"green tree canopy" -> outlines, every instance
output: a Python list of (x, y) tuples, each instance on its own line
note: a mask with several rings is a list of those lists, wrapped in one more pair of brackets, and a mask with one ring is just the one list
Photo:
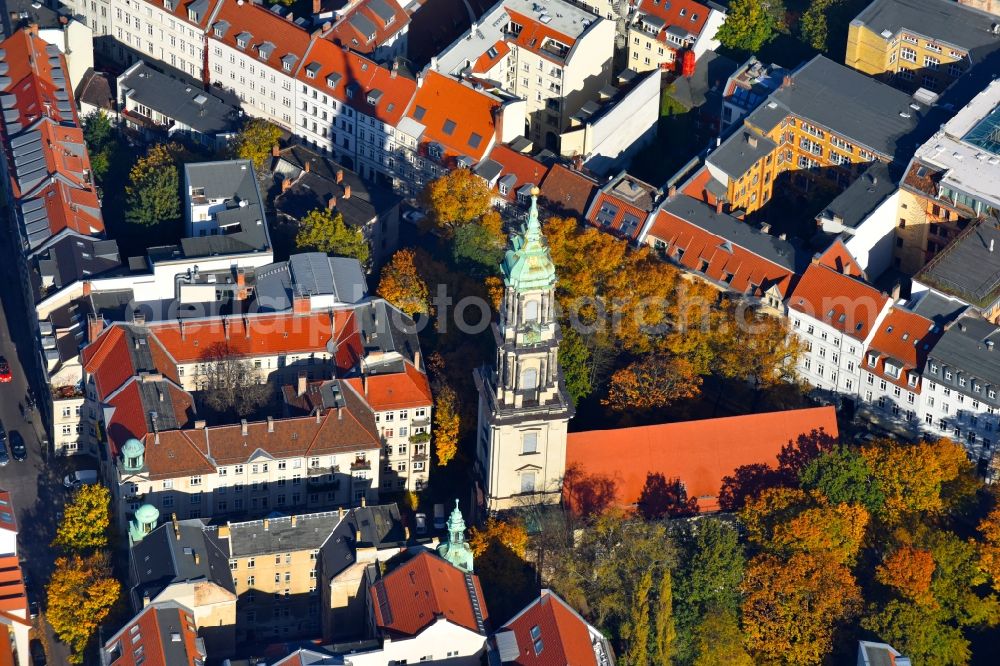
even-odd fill
[(499, 243), (496, 235), (477, 222), (473, 222), (459, 227), (454, 231), (451, 243), (452, 256), (455, 264), (476, 276), (484, 276), (496, 273), (503, 256), (504, 250), (503, 245)]
[(778, 24), (771, 8), (766, 0), (734, 0), (730, 4), (726, 19), (715, 36), (722, 45), (732, 49), (751, 52), (755, 52), (777, 35)]
[(348, 227), (344, 222), (342, 214), (325, 209), (319, 209), (308, 213), (300, 222), (300, 228), (296, 238), (296, 244), (299, 249), (317, 251), (340, 256), (353, 257), (366, 266), (370, 256), (370, 249), (368, 243), (360, 229)]
[(138, 160), (132, 168), (129, 175), (130, 182), (126, 187), (126, 205), (125, 218), (128, 222), (143, 226), (151, 226), (167, 221), (177, 220), (180, 216), (180, 191), (177, 158), (182, 150), (178, 143), (155, 144), (149, 148), (146, 155)]
[(833, 504), (845, 503), (861, 505), (873, 514), (877, 514), (882, 510), (885, 498), (878, 481), (872, 473), (866, 460), (856, 450), (842, 445), (828, 452), (823, 453), (806, 465), (800, 476), (800, 481), (804, 489), (817, 491), (823, 495)]

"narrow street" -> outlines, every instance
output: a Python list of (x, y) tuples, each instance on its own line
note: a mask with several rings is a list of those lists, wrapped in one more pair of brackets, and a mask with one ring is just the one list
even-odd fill
[[(19, 404), (24, 404), (29, 382), (38, 401), (42, 402), (47, 388), (42, 382), (42, 371), (31, 338), (13, 258), (13, 251), (8, 240), (0, 245), (0, 253), (5, 259), (0, 270), (0, 278), (6, 286), (0, 293), (0, 352), (8, 361), (13, 377), (10, 383), (0, 384), (0, 420), (8, 434), (16, 430), (23, 436), (28, 452), (25, 462), (12, 460), (0, 470), (0, 487), (11, 492), (19, 530), (18, 549), (27, 584), (29, 600), (38, 602), (44, 613), (44, 587), (51, 573), (56, 554), (50, 545), (67, 495), (62, 480), (71, 462), (51, 458), (44, 426), (45, 419), (37, 408), (30, 413), (31, 424), (22, 417)], [(48, 627), (49, 664), (66, 664), (69, 650), (54, 638)], [(94, 465), (88, 458), (80, 463)]]

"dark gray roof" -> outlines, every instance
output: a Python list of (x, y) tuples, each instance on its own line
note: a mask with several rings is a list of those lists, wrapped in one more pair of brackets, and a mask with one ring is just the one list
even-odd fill
[[(98, 240), (91, 237), (67, 234), (59, 238), (34, 257), (35, 262), (32, 274), (32, 284), (35, 301), (39, 301), (52, 293), (80, 279), (88, 279), (114, 270), (122, 266), (117, 244), (114, 240)], [(43, 284), (50, 284), (51, 291), (43, 289)]]
[(888, 197), (894, 193), (900, 180), (899, 175), (887, 163), (875, 162), (846, 189), (834, 199), (824, 210), (822, 215), (831, 219), (835, 217), (839, 218), (846, 227), (855, 228), (862, 222)]
[(153, 69), (144, 63), (140, 63), (119, 77), (118, 84), (122, 95), (130, 95), (132, 99), (167, 117), (180, 122), (203, 134), (212, 135), (233, 132), (237, 129), (241, 113), (239, 108), (228, 104), (211, 93), (211, 88), (204, 90), (194, 85), (166, 75)]
[[(395, 504), (353, 508), (335, 528), (320, 550), (320, 557), (324, 576), (334, 577), (355, 562), (355, 550), (358, 545), (371, 546), (378, 548), (390, 545), (404, 545), (407, 541), (405, 531), (398, 508)], [(356, 538), (360, 530), (360, 543)]]
[(365, 16), (359, 12), (355, 12), (348, 20), (349, 24), (364, 36), (367, 38), (376, 34), (377, 28), (373, 22)]
[(135, 585), (133, 589), (133, 603), (141, 608), (144, 593), (153, 599), (171, 584), (189, 581), (209, 581), (235, 594), (235, 588), (228, 562), (228, 558), (206, 534), (202, 520), (193, 519), (179, 521), (175, 524), (181, 538), (175, 537), (175, 525), (168, 521), (154, 530), (131, 548), (130, 553)]
[(72, 19), (72, 12), (67, 8), (63, 9), (59, 3), (50, 3), (61, 9), (53, 9), (49, 3), (32, 0), (5, 0), (4, 5), (3, 18), (6, 35), (10, 35), (19, 28), (31, 24), (37, 24), (41, 30), (54, 29), (64, 29), (60, 19), (65, 18)]
[(909, 107), (913, 100), (909, 95), (818, 54), (793, 73), (791, 84), (778, 88), (761, 108), (766, 108), (771, 101), (814, 124), (838, 134), (863, 147), (891, 157), (908, 158), (923, 140), (910, 136), (926, 113), (925, 109), (916, 110)]
[(491, 159), (485, 159), (478, 164), (474, 169), (474, 172), (488, 182), (492, 183), (502, 172), (503, 168), (501, 164)]
[(887, 30), (894, 34), (903, 29), (943, 42), (971, 50), (975, 55), (993, 51), (1000, 47), (1000, 41), (988, 29), (999, 20), (996, 16), (969, 6), (946, 0), (875, 0), (857, 15), (853, 23), (864, 25), (878, 35)]
[(934, 322), (943, 328), (947, 324), (956, 319), (968, 309), (968, 305), (960, 301), (932, 290), (927, 290), (916, 296), (908, 305), (910, 310)]
[(717, 54), (713, 51), (707, 51), (702, 57), (697, 60), (694, 74), (690, 77), (679, 77), (674, 81), (671, 96), (687, 108), (696, 108), (704, 104), (709, 91), (717, 88), (722, 89), (729, 77), (739, 66), (737, 62), (725, 56)]
[(266, 529), (264, 519), (237, 523), (229, 523), (229, 539), (219, 536), (218, 527), (207, 527), (206, 532), (215, 542), (222, 551), (232, 557), (241, 557), (291, 551), (318, 550), (329, 537), (342, 520), (337, 511), (300, 515), (295, 516), (294, 526), (290, 516), (274, 517), (268, 518)]
[(989, 307), (1000, 295), (1000, 228), (988, 221), (968, 228), (957, 237), (914, 277), (915, 281), (935, 288), (947, 294), (956, 296), (978, 307)]
[(797, 273), (803, 271), (810, 261), (810, 254), (795, 244), (766, 233), (755, 227), (724, 213), (718, 213), (714, 207), (694, 198), (685, 196), (676, 196), (663, 203), (662, 208), (675, 216), (746, 249), (772, 262)]
[(249, 160), (231, 160), (214, 162), (190, 163), (184, 165), (186, 187), (201, 187), (205, 189), (205, 196), (211, 199), (226, 198), (227, 208), (215, 214), (221, 224), (238, 223), (240, 230), (222, 235), (192, 237), (181, 239), (181, 246), (184, 256), (189, 258), (217, 254), (245, 253), (269, 250), (271, 246), (263, 204), (252, 165)]
[(114, 99), (111, 87), (110, 78), (107, 74), (88, 68), (77, 87), (75, 94), (75, 98), (79, 104), (87, 104), (108, 111), (112, 111)]
[(895, 666), (895, 660), (893, 654), (883, 645), (867, 643), (862, 645), (865, 655), (868, 660), (866, 666)]
[[(962, 391), (992, 405), (1000, 405), (1000, 397), (989, 398), (989, 388), (998, 391), (994, 396), (1000, 396), (1000, 328), (971, 314), (961, 317), (948, 328), (928, 354), (929, 363), (925, 378)], [(973, 379), (982, 384), (982, 389), (979, 393), (973, 390)], [(951, 370), (951, 379), (947, 379), (945, 369)], [(935, 373), (934, 362), (940, 365)], [(964, 387), (959, 381), (964, 381)]]
[[(406, 360), (413, 361), (416, 353), (420, 348), (415, 326), (409, 317), (382, 299), (376, 299), (360, 306), (355, 310), (361, 335), (364, 342), (366, 351), (397, 352)], [(374, 360), (369, 359), (369, 374), (383, 374), (403, 371), (402, 363), (397, 361), (376, 365)]]
[(337, 303), (358, 304), (367, 298), (367, 284), (359, 262), (353, 258), (333, 257), (317, 252), (292, 255), (287, 262), (279, 262), (258, 268), (256, 272), (256, 299), (258, 308), (264, 311), (283, 311), (291, 308), (293, 295), (297, 293), (312, 295), (332, 295)]
[(367, 5), (368, 9), (385, 22), (387, 22), (395, 16), (394, 12), (384, 0), (368, 0)]
[(741, 128), (732, 135), (707, 157), (707, 162), (717, 167), (730, 176), (735, 178), (739, 178), (758, 161), (768, 155), (776, 148), (776, 144), (768, 138)]

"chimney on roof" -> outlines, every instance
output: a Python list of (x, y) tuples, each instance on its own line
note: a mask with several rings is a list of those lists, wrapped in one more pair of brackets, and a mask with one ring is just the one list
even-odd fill
[(675, 184), (668, 186), (668, 198), (671, 198), (675, 196), (677, 192), (677, 188), (676, 184)]
[(344, 176), (344, 174), (343, 169), (338, 169), (336, 172), (336, 181), (338, 184), (342, 183)]
[(338, 518), (342, 520), (344, 516), (344, 510), (343, 506), (339, 506), (338, 509)]
[(278, 143), (274, 143), (271, 149), (271, 153), (272, 157), (276, 157), (276, 158), (280, 156), (280, 146)]
[(311, 171), (311, 160), (306, 160), (303, 165), (303, 169), (305, 173), (310, 173)]
[(894, 302), (900, 298), (901, 286), (900, 282), (896, 282), (893, 286), (891, 292), (891, 296)]
[[(312, 14), (314, 15), (319, 14), (322, 10), (322, 0), (312, 0)], [(329, 29), (328, 23), (323, 23), (324, 31)]]
[(269, 529), (269, 519), (264, 517), (263, 522), (263, 527), (264, 531), (268, 531)]
[(202, 419), (199, 419), (194, 421), (194, 428), (197, 429), (201, 430), (205, 429), (206, 425), (206, 421)]
[(285, 192), (291, 189), (293, 183), (292, 179), (288, 178), (284, 178), (281, 182), (281, 192)]
[(104, 319), (93, 314), (89, 314), (88, 317), (88, 342), (93, 342), (99, 337), (104, 328)]
[(361, 536), (362, 538), (361, 530), (357, 529), (355, 533), (355, 540), (356, 544), (361, 542)]
[(750, 147), (756, 148), (758, 144), (758, 139), (756, 135), (751, 133), (746, 133), (746, 140)]
[(246, 272), (244, 268), (238, 268), (236, 272), (236, 280), (237, 292), (236, 296), (238, 300), (245, 300), (249, 294), (246, 285)]
[(337, 412), (338, 420), (341, 421), (343, 420), (343, 416), (342, 411), (343, 411), (342, 407), (337, 406)]
[(82, 288), (82, 296), (89, 296), (92, 292), (92, 285), (90, 281), (83, 281)]
[(175, 536), (175, 540), (180, 540), (181, 536), (179, 525), (176, 512), (171, 513), (171, 520)]
[(781, 88), (788, 88), (794, 86), (794, 79), (790, 74), (786, 74), (783, 78)]
[(768, 223), (763, 223), (761, 226), (761, 232), (765, 234), (766, 234), (770, 233), (771, 225)]
[(404, 538), (405, 542), (410, 540), (410, 531), (408, 526), (404, 526)]
[(290, 518), (291, 525), (293, 528), (296, 527), (297, 523), (297, 515), (293, 514)]
[(715, 210), (717, 214), (722, 214), (724, 205), (723, 201), (721, 199), (717, 199), (715, 205)]
[(399, 65), (397, 61), (394, 61), (391, 68), (391, 73), (390, 75), (392, 79), (396, 78), (398, 74)]
[(30, 34), (37, 37), (39, 30), (39, 25), (36, 23), (31, 23), (27, 26), (26, 31)]
[(366, 496), (363, 494), (360, 499), (360, 505), (362, 508), (366, 507)]
[(420, 349), (415, 349), (413, 359), (413, 364), (416, 369), (421, 371), (423, 370), (422, 365), (422, 358)]
[(994, 250), (994, 248), (995, 240), (993, 239), (990, 240), (990, 245), (989, 250), (991, 254)]
[(363, 392), (366, 398), (368, 395), (368, 385), (367, 376), (363, 372), (361, 377)]
[(244, 437), (248, 436), (248, 423), (246, 418), (240, 420), (241, 426), (241, 433)]
[(330, 195), (327, 202), (327, 209), (332, 211), (332, 210), (336, 209), (337, 203), (337, 199), (336, 195)]
[(299, 397), (303, 396), (306, 392), (307, 388), (307, 374), (304, 372), (299, 372), (297, 378), (297, 391), (296, 395)]
[(217, 536), (220, 538), (229, 539), (231, 536), (231, 526), (228, 520), (225, 525), (220, 525), (217, 529)]
[(994, 341), (992, 340), (986, 339), (985, 342), (986, 346), (989, 351), (992, 351), (994, 347)]
[(143, 594), (143, 606), (144, 608), (148, 606), (151, 602), (151, 599), (148, 591), (144, 591)]
[(436, 56), (432, 56), (429, 65), (429, 69), (432, 71), (437, 71), (438, 65), (438, 59)]
[(320, 424), (321, 423), (321, 419), (322, 411), (319, 407), (314, 410), (315, 416), (316, 424)]
[(267, 418), (267, 432), (269, 433), (273, 433), (274, 431), (274, 424), (273, 417), (269, 416)]
[(200, 556), (198, 552), (197, 551), (193, 551), (193, 557), (195, 566), (196, 565), (200, 564)]
[(351, 198), (351, 188), (350, 184), (345, 184), (347, 185), (343, 185), (343, 197), (345, 200)]

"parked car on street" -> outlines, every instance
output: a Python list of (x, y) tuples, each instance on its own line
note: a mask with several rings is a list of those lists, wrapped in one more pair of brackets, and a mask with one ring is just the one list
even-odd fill
[(11, 431), (9, 437), (11, 452), (15, 461), (22, 462), (27, 459), (27, 451), (24, 439), (23, 438), (18, 431)]
[(414, 517), (415, 519), (415, 530), (417, 535), (423, 535), (427, 533), (427, 517), (425, 513), (416, 513)]
[(439, 530), (445, 529), (446, 525), (444, 506), (443, 504), (434, 504), (434, 514), (433, 525), (434, 529)]
[(426, 214), (418, 209), (413, 209), (406, 212), (402, 215), (404, 221), (408, 222), (412, 224), (416, 224), (420, 222), (426, 218)]
[(5, 357), (0, 356), (0, 383), (10, 383), (13, 379), (10, 367)]

